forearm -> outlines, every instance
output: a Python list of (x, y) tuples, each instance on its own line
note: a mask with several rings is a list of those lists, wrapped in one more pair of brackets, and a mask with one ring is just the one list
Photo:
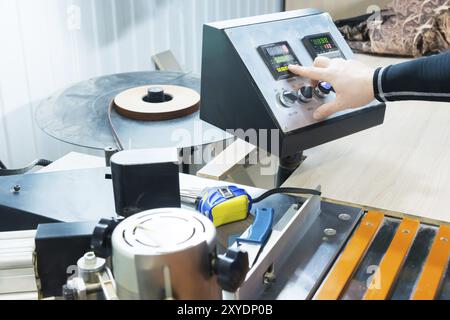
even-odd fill
[(441, 101), (450, 102), (450, 51), (445, 53), (434, 56), (419, 59), (408, 62), (377, 69), (374, 75), (374, 92), (377, 99), (384, 102), (390, 101), (411, 100)]

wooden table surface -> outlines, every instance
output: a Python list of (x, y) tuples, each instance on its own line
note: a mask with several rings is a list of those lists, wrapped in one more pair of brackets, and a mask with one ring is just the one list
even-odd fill
[[(413, 102), (389, 103), (384, 125), (317, 147), (306, 152), (308, 158), (287, 182), (286, 186), (314, 187), (321, 184), (324, 197), (338, 202), (349, 203), (393, 212), (418, 216), (428, 219), (450, 222), (450, 103)], [(386, 58), (372, 56), (358, 55), (358, 59), (374, 66), (381, 66), (404, 61), (404, 59)]]

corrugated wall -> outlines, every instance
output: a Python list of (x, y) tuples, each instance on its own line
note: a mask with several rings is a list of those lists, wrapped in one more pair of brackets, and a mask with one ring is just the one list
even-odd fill
[(100, 75), (129, 71), (153, 69), (151, 55), (171, 48), (185, 70), (200, 72), (202, 23), (281, 11), (284, 2), (280, 0), (0, 0), (0, 159), (10, 166), (22, 166), (37, 157), (54, 159), (72, 150), (81, 150), (47, 137), (34, 123), (34, 111), (40, 100), (58, 90), (76, 82)]

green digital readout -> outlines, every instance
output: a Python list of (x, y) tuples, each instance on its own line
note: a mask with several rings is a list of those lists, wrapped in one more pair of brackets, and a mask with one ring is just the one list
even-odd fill
[(316, 45), (325, 45), (330, 43), (330, 39), (327, 37), (322, 37), (320, 38), (312, 39), (313, 44)]
[(279, 56), (273, 57), (273, 58), (275, 62), (275, 63), (279, 64), (289, 62), (293, 60), (293, 59), (292, 55), (285, 55), (283, 56)]
[(331, 34), (319, 34), (321, 35), (310, 36), (305, 38), (304, 41), (305, 45), (310, 52), (311, 52), (313, 56), (316, 56), (321, 54), (325, 54), (330, 52), (339, 51), (333, 39), (332, 38)]

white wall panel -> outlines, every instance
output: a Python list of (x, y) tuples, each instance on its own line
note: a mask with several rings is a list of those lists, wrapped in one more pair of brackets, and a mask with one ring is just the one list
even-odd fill
[(43, 134), (34, 123), (34, 112), (40, 101), (51, 94), (74, 83), (96, 76), (113, 73), (153, 69), (152, 54), (171, 49), (185, 70), (200, 73), (201, 63), (202, 24), (207, 22), (274, 12), (282, 10), (283, 1), (279, 0), (0, 0), (0, 37), (1, 41), (0, 62), (0, 159), (10, 166), (23, 166), (38, 156), (54, 159), (72, 150), (91, 152), (62, 143)]

